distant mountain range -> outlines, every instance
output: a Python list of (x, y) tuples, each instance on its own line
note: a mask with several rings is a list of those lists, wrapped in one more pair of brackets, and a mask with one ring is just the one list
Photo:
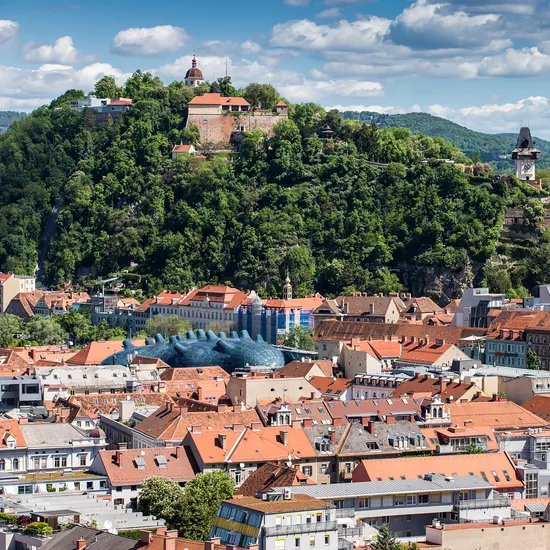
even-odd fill
[(26, 113), (12, 111), (0, 111), (0, 134), (4, 134), (14, 121), (27, 117)]
[[(509, 133), (489, 134), (474, 131), (446, 119), (419, 112), (404, 114), (389, 115), (366, 111), (359, 112), (351, 111), (346, 111), (341, 114), (346, 118), (370, 122), (375, 121), (381, 128), (394, 127), (407, 127), (415, 134), (421, 134), (433, 137), (440, 136), (462, 150), (465, 154), (469, 155), (475, 151), (479, 152), (481, 160), (485, 162), (491, 162), (497, 169), (504, 170), (513, 168), (513, 164), (509, 156), (516, 145), (518, 134)], [(536, 145), (541, 151), (541, 161), (537, 164), (542, 168), (550, 168), (550, 141), (535, 138)], [(500, 158), (501, 155), (508, 155), (507, 159)]]

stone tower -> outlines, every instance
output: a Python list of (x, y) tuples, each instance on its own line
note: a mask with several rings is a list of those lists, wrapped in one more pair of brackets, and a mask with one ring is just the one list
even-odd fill
[(201, 84), (204, 84), (204, 78), (201, 70), (197, 68), (197, 60), (194, 54), (192, 61), (192, 66), (187, 72), (185, 76), (185, 85), (188, 87), (195, 87)]
[(515, 162), (515, 174), (518, 179), (527, 182), (535, 183), (536, 181), (535, 162), (540, 159), (541, 151), (535, 148), (535, 142), (533, 141), (529, 127), (521, 127), (518, 138), (517, 145), (512, 154), (512, 158)]
[(292, 287), (288, 273), (287, 274), (283, 288), (283, 300), (292, 300)]

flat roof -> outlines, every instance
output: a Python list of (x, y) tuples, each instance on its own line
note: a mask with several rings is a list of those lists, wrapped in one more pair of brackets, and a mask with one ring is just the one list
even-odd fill
[(383, 481), (340, 483), (325, 485), (295, 486), (289, 488), (296, 494), (306, 494), (318, 499), (352, 498), (370, 496), (416, 493), (439, 492), (478, 489), (493, 489), (494, 487), (489, 483), (476, 476), (459, 476), (452, 478), (447, 478), (436, 474), (431, 481), (424, 479), (412, 479)]

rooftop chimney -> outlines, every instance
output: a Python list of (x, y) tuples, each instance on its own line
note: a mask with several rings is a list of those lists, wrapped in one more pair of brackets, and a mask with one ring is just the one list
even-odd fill
[(176, 540), (178, 535), (178, 531), (176, 530), (167, 530), (166, 533), (164, 540), (164, 550), (175, 550), (176, 544)]
[(386, 424), (391, 425), (395, 424), (396, 422), (395, 417), (391, 415), (387, 415), (386, 418)]
[(178, 461), (179, 460), (183, 457), (183, 447), (181, 446), (177, 446), (175, 449), (175, 457)]
[(141, 542), (147, 545), (151, 544), (153, 540), (153, 533), (149, 531), (145, 530), (140, 530), (140, 542)]
[(221, 539), (219, 538), (212, 538), (205, 541), (204, 546), (204, 550), (215, 550), (215, 547), (221, 545)]
[(338, 427), (342, 425), (343, 423), (343, 418), (341, 417), (334, 417), (332, 423), (334, 427)]
[(303, 421), (303, 427), (306, 428), (312, 428), (313, 426), (313, 420), (310, 418), (305, 418)]
[(222, 450), (226, 450), (227, 444), (227, 435), (225, 434), (219, 434), (218, 437), (218, 443), (220, 447)]
[(281, 443), (285, 446), (289, 445), (288, 444), (288, 431), (284, 430), (283, 429), (280, 433), (280, 437)]
[(334, 446), (336, 443), (336, 431), (334, 430), (330, 432), (330, 436), (331, 444)]
[(446, 390), (447, 386), (447, 382), (444, 377), (440, 377), (439, 379), (440, 385), (440, 393), (444, 393)]
[(116, 451), (115, 452), (115, 464), (120, 467), (122, 466), (121, 461), (122, 463), (122, 451), (118, 450)]
[(259, 422), (252, 422), (250, 426), (253, 432), (254, 431), (261, 431), (262, 427), (262, 423), (258, 421)]
[(86, 546), (86, 541), (84, 538), (80, 538), (76, 540), (76, 550), (83, 550)]

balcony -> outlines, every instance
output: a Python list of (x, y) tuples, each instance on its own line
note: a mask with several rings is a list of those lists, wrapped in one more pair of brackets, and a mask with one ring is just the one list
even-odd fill
[(305, 523), (293, 525), (280, 525), (272, 527), (264, 527), (265, 536), (269, 537), (271, 536), (288, 535), (312, 533), (334, 531), (338, 528), (336, 521), (331, 521), (327, 522), (323, 522)]
[(459, 510), (488, 509), (494, 508), (509, 507), (510, 505), (510, 501), (509, 497), (498, 497), (491, 499), (468, 500), (455, 503), (455, 508)]

